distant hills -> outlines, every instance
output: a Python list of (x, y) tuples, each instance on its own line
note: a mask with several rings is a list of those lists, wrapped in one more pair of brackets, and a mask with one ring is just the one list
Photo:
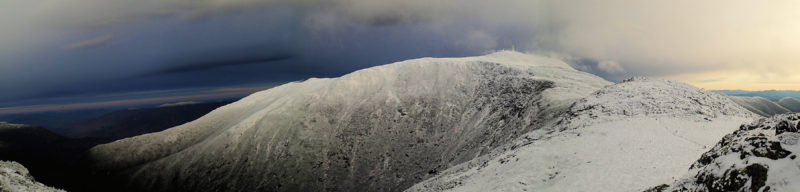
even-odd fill
[(3, 117), (0, 121), (5, 121), (13, 123), (32, 125), (42, 127), (61, 135), (72, 138), (90, 138), (98, 142), (108, 142), (123, 138), (130, 137), (147, 133), (156, 132), (194, 120), (217, 108), (232, 102), (233, 101), (214, 101), (212, 102), (185, 102), (165, 104), (156, 107), (124, 109), (102, 109), (60, 112), (15, 115)]
[(800, 98), (800, 91), (794, 90), (777, 90), (755, 91), (733, 90), (717, 90), (712, 92), (732, 96), (758, 97), (766, 98), (766, 99), (777, 102), (781, 99), (789, 97), (790, 98)]
[(768, 117), (773, 115), (791, 112), (800, 112), (800, 91), (784, 90), (754, 91), (732, 90), (723, 90), (719, 91), (711, 91), (713, 92), (728, 95), (735, 102), (741, 105), (751, 111), (760, 115)]
[(122, 110), (116, 111), (83, 121), (70, 124), (60, 129), (65, 136), (76, 138), (95, 138), (110, 142), (115, 140), (159, 131), (186, 123), (201, 117), (211, 111), (226, 104), (230, 103), (230, 101), (223, 101), (221, 102), (168, 104), (153, 108), (133, 109)]
[[(75, 163), (90, 148), (98, 144), (110, 142), (119, 139), (160, 131), (192, 121), (232, 101), (218, 101), (216, 102), (185, 102), (161, 105), (156, 107), (118, 110), (104, 109), (32, 114), (26, 114), (6, 116), (0, 120), (0, 160), (7, 161), (15, 161), (24, 165), (38, 180), (49, 185), (80, 191), (93, 191), (95, 186), (83, 185), (85, 169)], [(11, 191), (25, 191), (24, 187), (38, 187), (38, 185), (2, 185), (4, 180), (19, 182), (6, 179), (15, 177), (0, 174), (0, 191), (6, 191), (7, 187), (15, 187)], [(1, 121), (9, 121), (14, 123), (7, 123)]]

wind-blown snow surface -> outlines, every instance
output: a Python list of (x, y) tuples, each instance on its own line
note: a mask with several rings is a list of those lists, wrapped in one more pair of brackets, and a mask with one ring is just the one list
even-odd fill
[(796, 158), (800, 151), (800, 134), (797, 126), (800, 121), (800, 113), (784, 114), (758, 120), (748, 125), (742, 125), (740, 129), (724, 137), (714, 148), (707, 152), (693, 164), (689, 173), (671, 185), (661, 187), (661, 191), (768, 191), (778, 192), (787, 191), (800, 191), (800, 158)]
[(725, 97), (681, 83), (665, 80), (654, 80), (642, 78), (634, 78), (621, 83), (603, 88), (592, 95), (575, 103), (551, 129), (552, 133), (542, 129), (532, 132), (508, 146), (497, 149), (494, 153), (451, 168), (432, 178), (415, 185), (406, 191), (614, 191), (641, 191), (649, 187), (670, 182), (686, 173), (688, 166), (723, 136), (756, 116)]
[(610, 83), (596, 76), (575, 70), (559, 60), (506, 51), (478, 57), (456, 58), (424, 58), (365, 69), (335, 79), (313, 79), (284, 85), (254, 94), (232, 104), (222, 107), (195, 121), (157, 133), (143, 135), (95, 147), (90, 152), (88, 159), (96, 173), (124, 178), (128, 187), (146, 191), (367, 191), (399, 191), (454, 165), (473, 159), (509, 142), (523, 134), (540, 128), (565, 110), (573, 103)]
[(12, 161), (0, 161), (0, 191), (7, 192), (26, 192), (30, 191), (39, 192), (63, 192), (63, 190), (52, 188), (40, 183), (35, 181), (26, 168), (20, 164)]

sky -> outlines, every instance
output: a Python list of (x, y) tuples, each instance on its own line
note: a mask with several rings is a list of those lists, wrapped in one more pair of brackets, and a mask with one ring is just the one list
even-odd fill
[(800, 90), (800, 73), (793, 72), (800, 59), (800, 1), (779, 0), (773, 1), (720, 0), (698, 1), (680, 0), (666, 1), (613, 0), (605, 1), (583, 0), (502, 0), (492, 1), (468, 0), (199, 0), (0, 0), (0, 108), (25, 108), (69, 104), (107, 102), (116, 95), (121, 99), (143, 99), (129, 97), (142, 92), (171, 92), (190, 89), (210, 91), (191, 93), (200, 95), (214, 94), (211, 90), (241, 87), (259, 88), (315, 77), (337, 77), (359, 69), (420, 57), (456, 57), (480, 55), (504, 48), (562, 58), (576, 68), (616, 82), (631, 76), (651, 76), (677, 80), (710, 90), (731, 89), (754, 90), (785, 89)]

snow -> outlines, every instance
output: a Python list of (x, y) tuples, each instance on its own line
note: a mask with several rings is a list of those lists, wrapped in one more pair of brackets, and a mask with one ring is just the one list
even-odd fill
[(40, 183), (36, 182), (25, 167), (18, 163), (11, 161), (0, 161), (0, 191), (9, 192), (26, 192), (30, 191), (41, 192), (63, 192), (63, 190), (52, 188)]
[[(773, 117), (760, 119), (748, 125), (741, 126), (739, 130), (728, 135), (692, 165), (690, 172), (681, 177), (669, 186), (666, 191), (678, 190), (683, 191), (705, 191), (716, 190), (739, 191), (800, 191), (800, 183), (797, 182), (800, 177), (800, 158), (796, 158), (800, 150), (799, 140), (800, 135), (797, 131), (797, 125), (800, 121), (800, 113), (777, 115)], [(778, 130), (783, 130), (779, 134)]]
[(727, 97), (672, 80), (651, 79), (643, 77), (635, 77), (612, 86), (606, 87), (575, 103), (562, 119), (565, 123), (555, 126), (559, 130), (577, 128), (599, 122), (618, 120), (622, 117), (640, 115), (653, 116), (684, 117), (688, 119), (699, 118), (713, 118), (725, 116), (735, 116), (756, 117), (752, 113), (733, 102)]
[[(749, 120), (745, 118), (723, 118), (713, 119), (709, 122), (697, 121), (687, 121), (682, 118), (653, 118), (640, 116), (588, 126), (579, 131), (570, 131), (558, 133), (552, 137), (536, 141), (524, 147), (504, 153), (491, 161), (484, 167), (475, 167), (467, 171), (443, 177), (448, 181), (461, 183), (456, 187), (445, 191), (641, 191), (648, 187), (669, 182), (685, 173), (691, 162), (717, 141), (721, 136), (734, 130), (740, 123)], [(423, 189), (432, 183), (421, 183), (408, 191), (439, 191), (438, 187)]]
[(406, 191), (641, 191), (653, 186), (670, 182), (684, 174), (691, 163), (727, 133), (737, 129), (740, 124), (751, 121), (755, 115), (722, 96), (678, 82), (643, 78), (634, 78), (618, 84), (604, 88), (572, 105), (570, 109), (550, 131), (534, 131), (510, 147), (500, 148), (497, 152), (451, 168), (439, 175), (414, 186)]
[(485, 154), (527, 132), (541, 128), (576, 101), (611, 83), (596, 76), (573, 69), (563, 62), (555, 59), (509, 51), (502, 51), (483, 56), (459, 58), (421, 58), (360, 70), (338, 78), (314, 78), (301, 82), (294, 82), (256, 93), (231, 104), (217, 109), (195, 121), (160, 132), (125, 139), (92, 148), (87, 159), (96, 171), (122, 174), (129, 178), (128, 185), (148, 191), (182, 190), (187, 191), (224, 189), (245, 191), (268, 190), (310, 191), (329, 190), (360, 191), (397, 191), (408, 187), (449, 167)]
[(410, 191), (640, 191), (656, 185), (668, 183), (685, 174), (692, 163), (721, 138), (757, 116), (725, 97), (675, 81), (641, 78), (634, 78), (613, 85), (599, 77), (576, 70), (556, 59), (507, 51), (482, 56), (461, 58), (421, 58), (360, 70), (338, 78), (311, 79), (287, 84), (253, 94), (241, 100), (222, 107), (195, 121), (160, 132), (125, 139), (92, 148), (87, 158), (94, 171), (128, 178), (126, 187), (149, 191), (349, 191), (398, 191), (410, 187)]

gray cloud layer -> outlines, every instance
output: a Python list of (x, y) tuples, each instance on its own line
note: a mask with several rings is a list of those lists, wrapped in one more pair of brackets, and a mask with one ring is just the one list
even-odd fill
[(308, 16), (304, 23), (310, 30), (346, 30), (340, 26), (351, 27), (341, 22), (356, 22), (376, 26), (382, 26), (428, 22), (422, 29), (449, 33), (447, 27), (455, 23), (468, 22), (474, 25), (474, 31), (461, 34), (465, 44), (482, 44), (478, 47), (491, 47), (492, 42), (500, 34), (492, 33), (492, 27), (508, 27), (521, 28), (531, 32), (532, 40), (528, 42), (519, 42), (520, 46), (559, 51), (600, 60), (612, 60), (623, 63), (652, 63), (677, 65), (680, 69), (700, 64), (712, 67), (719, 65), (746, 65), (754, 60), (783, 60), (785, 55), (769, 52), (796, 48), (798, 38), (788, 36), (800, 31), (800, 23), (792, 21), (800, 15), (795, 10), (799, 3), (791, 1), (756, 2), (743, 0), (723, 1), (647, 1), (625, 0), (600, 1), (582, 0), (512, 0), (490, 1), (467, 0), (451, 1), (390, 0), (376, 1), (341, 0), (329, 1), (301, 0), (297, 1), (279, 0), (203, 0), (195, 1), (173, 0), (56, 0), (43, 3), (36, 13), (46, 20), (78, 26), (93, 26), (128, 22), (161, 16), (171, 16), (185, 18), (197, 18), (246, 9), (259, 9), (265, 7), (283, 7), (301, 9)]
[[(794, 22), (800, 15), (796, 10), (800, 2), (790, 1), (755, 2), (746, 0), (666, 1), (613, 0), (609, 1), (575, 0), (501, 0), (497, 1), (459, 0), (446, 1), (396, 0), (369, 1), (353, 0), (135, 0), (51, 0), (15, 2), (0, 1), (1, 20), (9, 30), (0, 30), (0, 51), (21, 54), (1, 59), (0, 72), (1, 81), (35, 85), (47, 89), (94, 80), (80, 78), (91, 75), (110, 80), (114, 76), (131, 76), (184, 67), (193, 68), (190, 64), (223, 63), (230, 55), (210, 54), (208, 61), (197, 61), (183, 56), (257, 43), (275, 48), (246, 52), (233, 58), (261, 58), (280, 53), (290, 53), (298, 58), (291, 64), (276, 64), (271, 68), (252, 66), (245, 71), (280, 71), (283, 75), (296, 73), (297, 77), (335, 75), (361, 68), (416, 56), (449, 56), (474, 55), (497, 49), (515, 49), (559, 56), (573, 62), (576, 68), (594, 72), (612, 80), (617, 80), (632, 75), (668, 76), (713, 87), (725, 88), (726, 83), (740, 85), (749, 82), (800, 83), (800, 76), (790, 73), (800, 58), (796, 53), (800, 48), (800, 22)], [(47, 46), (90, 47), (112, 41), (104, 34), (114, 34), (113, 46), (104, 46), (84, 56), (71, 56), (66, 59), (38, 60), (24, 66), (18, 61), (30, 61), (25, 54), (40, 53), (56, 58), (70, 54), (48, 49)], [(63, 84), (50, 84), (45, 81), (14, 76), (50, 75), (54, 78), (67, 79)], [(16, 88), (10, 83), (0, 82), (0, 89)], [(93, 69), (69, 71), (74, 65)], [(66, 74), (53, 74), (40, 69), (52, 69)]]

